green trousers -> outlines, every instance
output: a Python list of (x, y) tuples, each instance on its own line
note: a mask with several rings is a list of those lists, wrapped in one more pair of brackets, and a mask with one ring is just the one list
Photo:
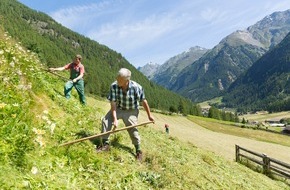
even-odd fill
[(84, 90), (84, 83), (83, 79), (82, 79), (78, 80), (78, 81), (74, 83), (71, 81), (69, 81), (65, 84), (64, 89), (64, 94), (67, 99), (69, 99), (71, 95), (71, 91), (73, 87), (76, 89), (79, 96), (79, 99), (81, 103), (85, 105), (86, 103), (85, 95)]

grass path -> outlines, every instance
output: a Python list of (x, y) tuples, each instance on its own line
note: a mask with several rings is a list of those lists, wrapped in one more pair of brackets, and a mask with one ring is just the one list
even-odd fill
[[(252, 139), (225, 134), (211, 131), (200, 126), (184, 117), (180, 116), (168, 116), (156, 113), (153, 113), (156, 120), (155, 124), (152, 126), (159, 130), (163, 130), (165, 132), (164, 124), (168, 123), (170, 127), (170, 135), (179, 139), (185, 141), (189, 142), (198, 147), (204, 149), (211, 151), (225, 158), (233, 161), (235, 158), (235, 144), (258, 153), (263, 153), (273, 158), (280, 160), (284, 162), (289, 163), (290, 157), (290, 147), (266, 142), (259, 141)], [(141, 112), (140, 121), (147, 121), (146, 113)]]

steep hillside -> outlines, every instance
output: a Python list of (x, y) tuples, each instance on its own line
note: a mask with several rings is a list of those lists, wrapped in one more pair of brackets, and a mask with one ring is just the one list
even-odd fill
[(290, 30), (290, 10), (287, 11), (274, 13), (266, 17), (259, 22), (243, 31), (237, 31), (224, 38), (219, 44), (209, 51), (197, 61), (193, 64), (185, 68), (177, 77), (176, 82), (171, 84), (170, 89), (186, 97), (189, 97), (192, 101), (199, 102), (223, 95), (232, 83), (256, 61), (266, 52), (280, 42), (287, 34)]
[(195, 147), (191, 144), (182, 142), (154, 129), (154, 125), (140, 128), (143, 140), (142, 146), (145, 153), (143, 163), (137, 163), (132, 154), (133, 150), (127, 133), (120, 133), (112, 136), (112, 151), (100, 155), (95, 152), (95, 146), (99, 144), (99, 139), (88, 141), (65, 147), (59, 147), (58, 144), (100, 132), (100, 119), (107, 109), (108, 103), (97, 96), (98, 100), (88, 96), (89, 105), (84, 107), (78, 102), (77, 95), (74, 90), (72, 99), (68, 101), (62, 96), (63, 82), (56, 76), (42, 70), (40, 61), (36, 55), (22, 47), (20, 43), (15, 43), (7, 33), (4, 36), (0, 29), (0, 111), (0, 120), (1, 124), (0, 133), (0, 187), (5, 190), (34, 189), (148, 189), (271, 189), (285, 189), (290, 188), (285, 184), (271, 179), (238, 164), (228, 161), (214, 154)]
[[(144, 88), (146, 92), (146, 96), (152, 108), (167, 110), (171, 107), (177, 108), (180, 107), (181, 102), (185, 102), (187, 113), (194, 106), (190, 101), (181, 96), (169, 91), (153, 82), (151, 82), (119, 53), (116, 52), (107, 47), (85, 37), (62, 26), (46, 14), (32, 10), (15, 0), (0, 0), (0, 27), (15, 39), (20, 42), (23, 46), (37, 54), (43, 64), (43, 67), (62, 66), (72, 61), (76, 54), (81, 54), (83, 58), (82, 62), (85, 67), (85, 90), (87, 94), (91, 94), (106, 97), (109, 90), (109, 86), (115, 79), (116, 73), (120, 68), (125, 67), (132, 71), (132, 79), (140, 83)], [(168, 97), (166, 99), (162, 97)]]
[(239, 109), (244, 111), (251, 110), (264, 110), (275, 111), (290, 110), (290, 82), (289, 78), (290, 74), (290, 34), (288, 34), (283, 41), (279, 44), (272, 50), (267, 53), (256, 62), (253, 65), (248, 71), (231, 85), (229, 89), (227, 94), (224, 96), (223, 101), (226, 106), (233, 107), (239, 107)]

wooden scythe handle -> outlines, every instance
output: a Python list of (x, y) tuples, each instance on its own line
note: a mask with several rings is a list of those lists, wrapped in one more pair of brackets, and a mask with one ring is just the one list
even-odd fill
[(125, 130), (129, 130), (128, 129), (137, 127), (142, 126), (147, 124), (154, 123), (153, 121), (147, 121), (149, 122), (144, 122), (136, 125), (132, 125), (127, 127), (125, 127), (118, 129), (109, 131), (99, 134), (94, 135), (79, 139), (65, 143), (59, 145), (60, 147), (63, 146), (69, 145), (83, 141), (90, 139), (91, 139), (105, 135), (114, 133)]

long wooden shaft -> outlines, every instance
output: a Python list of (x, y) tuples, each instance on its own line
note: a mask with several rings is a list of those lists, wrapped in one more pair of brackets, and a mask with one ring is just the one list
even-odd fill
[(49, 70), (50, 69), (40, 68), (43, 69), (45, 71), (57, 76), (63, 79), (64, 80), (70, 80), (68, 78), (54, 72)]
[(100, 137), (105, 135), (115, 133), (120, 131), (127, 130), (131, 128), (136, 128), (134, 127), (142, 126), (148, 124), (153, 123), (153, 121), (147, 121), (149, 122), (144, 122), (136, 125), (132, 125), (127, 127), (125, 127), (118, 129), (109, 131), (99, 134), (94, 135), (79, 139), (75, 140), (70, 142), (64, 143), (58, 146), (64, 146), (69, 145), (83, 141), (90, 139), (97, 138), (95, 137)]

